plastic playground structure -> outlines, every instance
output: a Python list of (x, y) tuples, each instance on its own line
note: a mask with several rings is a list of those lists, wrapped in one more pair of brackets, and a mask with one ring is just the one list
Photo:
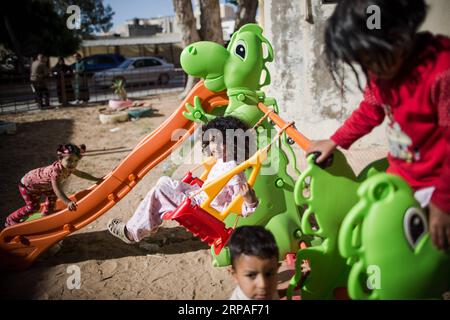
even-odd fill
[[(5, 229), (0, 232), (0, 265), (5, 268), (20, 269), (28, 268), (40, 255), (63, 238), (93, 222), (127, 195), (152, 168), (165, 159), (194, 132), (199, 122), (206, 122), (218, 115), (229, 115), (237, 117), (258, 131), (279, 129), (275, 139), (258, 139), (257, 152), (233, 170), (207, 184), (202, 184), (215, 162), (207, 158), (201, 165), (205, 171), (197, 178), (189, 171), (181, 181), (199, 185), (208, 198), (201, 206), (193, 206), (189, 197), (174, 211), (164, 215), (164, 220), (173, 219), (211, 246), (214, 266), (224, 266), (230, 263), (226, 244), (235, 227), (242, 225), (263, 225), (273, 233), (280, 251), (280, 261), (288, 255), (296, 254), (296, 275), (292, 278), (288, 291), (289, 298), (297, 286), (302, 289), (302, 299), (334, 299), (339, 289), (346, 289), (352, 299), (406, 299), (439, 298), (450, 287), (450, 256), (434, 248), (429, 237), (425, 215), (413, 196), (412, 191), (403, 180), (385, 173), (387, 165), (385, 159), (373, 163), (356, 176), (340, 151), (335, 152), (332, 164), (326, 168), (317, 167), (312, 156), (308, 157), (308, 166), (302, 173), (297, 169), (292, 145), (296, 144), (303, 150), (308, 149), (309, 140), (296, 129), (294, 124), (285, 122), (278, 114), (276, 99), (266, 97), (260, 88), (270, 83), (270, 75), (265, 63), (273, 61), (273, 49), (258, 25), (248, 24), (235, 33), (227, 49), (213, 42), (200, 42), (189, 45), (181, 54), (181, 64), (186, 73), (205, 79), (196, 85), (174, 113), (155, 130), (142, 140), (128, 156), (100, 183), (70, 196), (79, 203), (77, 211), (71, 212), (58, 200), (56, 214), (25, 222)], [(239, 196), (221, 213), (211, 207), (210, 203), (231, 178), (240, 172), (245, 172), (261, 203), (251, 217), (239, 219), (243, 199)], [(276, 173), (260, 175), (261, 170), (274, 155), (278, 160)], [(300, 262), (309, 260), (311, 272), (301, 284)], [(380, 277), (367, 286), (373, 275), (368, 272), (372, 265), (381, 269)], [(172, 132), (181, 127), (188, 132), (177, 141), (172, 141)], [(298, 177), (294, 179), (287, 171), (287, 166), (292, 166)], [(412, 224), (421, 223), (420, 233)], [(263, 72), (266, 78), (260, 83)], [(264, 45), (268, 53), (264, 57)]]

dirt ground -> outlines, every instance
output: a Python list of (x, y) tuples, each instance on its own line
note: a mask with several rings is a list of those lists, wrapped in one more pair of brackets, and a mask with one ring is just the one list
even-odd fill
[[(153, 169), (129, 194), (107, 213), (90, 225), (66, 238), (56, 253), (43, 255), (28, 271), (3, 274), (0, 278), (0, 298), (51, 299), (228, 299), (235, 285), (227, 268), (212, 268), (209, 247), (194, 237), (175, 222), (165, 222), (157, 235), (137, 245), (128, 245), (111, 236), (106, 229), (106, 222), (113, 217), (128, 219), (140, 201), (160, 176), (173, 174), (174, 169), (170, 162), (165, 161)], [(92, 155), (87, 156), (80, 162), (79, 169), (100, 176), (106, 175), (149, 133), (165, 120), (180, 105), (176, 93), (147, 97), (158, 111), (154, 116), (118, 124), (101, 125), (98, 118), (98, 110), (104, 106), (98, 105), (79, 107), (71, 107), (3, 116), (0, 120), (17, 122), (17, 134), (10, 136), (0, 135), (0, 220), (2, 224), (8, 214), (24, 204), (17, 189), (17, 183), (26, 171), (52, 163), (56, 156), (55, 150), (58, 144), (68, 142), (85, 143)], [(67, 195), (86, 188), (92, 183), (76, 177), (70, 177), (64, 187)], [(69, 290), (67, 284), (71, 264), (81, 269), (81, 288)], [(280, 289), (293, 274), (284, 264), (279, 273)], [(363, 161), (356, 156), (356, 162), (359, 167), (379, 157), (383, 150), (375, 152), (371, 149), (374, 155)], [(368, 152), (361, 152), (367, 157)]]

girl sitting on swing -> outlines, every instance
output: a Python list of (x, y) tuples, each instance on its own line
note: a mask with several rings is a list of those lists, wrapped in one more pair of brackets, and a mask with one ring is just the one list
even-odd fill
[[(167, 212), (175, 210), (190, 194), (201, 187), (174, 180), (166, 176), (162, 176), (141, 202), (132, 217), (125, 223), (116, 217), (108, 222), (108, 229), (112, 235), (129, 244), (138, 242), (156, 232), (162, 221), (162, 216)], [(203, 151), (217, 160), (204, 183), (210, 182), (238, 166), (238, 150), (241, 150), (235, 141), (225, 141), (230, 137), (236, 137), (235, 130), (242, 130), (242, 134), (249, 129), (243, 122), (236, 118), (228, 116), (226, 117), (218, 117), (202, 127), (202, 145)], [(253, 213), (258, 205), (258, 200), (254, 191), (247, 181), (244, 173), (240, 171), (239, 175), (234, 176), (211, 203), (212, 208), (222, 212), (240, 193), (243, 197), (242, 214), (245, 218)], [(192, 197), (193, 205), (199, 205), (206, 200), (206, 195), (202, 192)], [(248, 139), (245, 139), (245, 161), (249, 155), (249, 146)]]

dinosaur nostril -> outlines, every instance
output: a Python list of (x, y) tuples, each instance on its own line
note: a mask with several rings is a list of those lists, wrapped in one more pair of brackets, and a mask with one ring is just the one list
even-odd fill
[(196, 46), (190, 46), (188, 50), (189, 54), (194, 55), (196, 55), (197, 51), (198, 50), (194, 47)]

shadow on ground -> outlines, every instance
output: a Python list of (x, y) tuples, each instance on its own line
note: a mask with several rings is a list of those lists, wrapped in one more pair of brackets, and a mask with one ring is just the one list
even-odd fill
[(130, 245), (123, 242), (113, 236), (106, 230), (75, 234), (64, 239), (60, 246), (59, 250), (55, 255), (45, 254), (36, 262), (36, 266), (53, 266), (63, 264), (77, 263), (89, 260), (105, 260), (121, 258), (131, 256), (145, 256), (148, 254), (176, 254), (208, 249), (210, 248), (206, 243), (202, 242), (182, 227), (175, 227), (173, 228), (160, 228), (157, 234), (152, 237), (145, 239), (139, 243)]
[(2, 224), (7, 215), (12, 211), (24, 205), (22, 198), (19, 193), (17, 185), (24, 174), (33, 169), (48, 165), (57, 160), (56, 151), (59, 144), (64, 143), (68, 143), (73, 131), (73, 120), (69, 119), (58, 119), (56, 120), (45, 120), (33, 122), (21, 123), (17, 123), (17, 133), (11, 136), (3, 135), (0, 138), (0, 170), (1, 174), (0, 185), (0, 223)]
[(40, 292), (39, 281), (48, 278), (49, 269), (58, 276), (58, 273), (64, 273), (64, 269), (58, 268), (58, 266), (68, 264), (74, 264), (85, 261), (91, 260), (106, 261), (110, 259), (115, 259), (132, 256), (141, 256), (163, 254), (175, 254), (195, 251), (209, 249), (209, 246), (198, 239), (181, 227), (175, 227), (173, 228), (161, 228), (154, 237), (145, 239), (138, 244), (129, 245), (114, 237), (107, 230), (75, 234), (64, 239), (58, 252), (52, 254), (50, 250), (42, 255), (29, 269), (22, 271), (3, 271), (2, 277), (0, 277), (0, 299), (33, 299)]

